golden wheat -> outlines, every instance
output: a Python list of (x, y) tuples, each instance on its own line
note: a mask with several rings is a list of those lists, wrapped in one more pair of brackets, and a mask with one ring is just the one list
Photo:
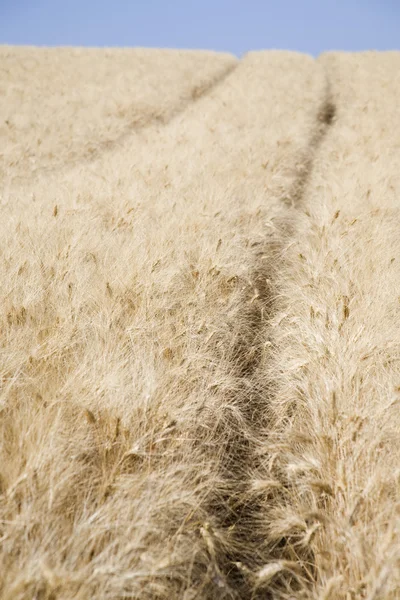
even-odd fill
[(227, 55), (184, 51), (48, 49), (0, 47), (0, 132), (1, 224), (0, 273), (3, 294), (0, 309), (0, 597), (8, 600), (165, 599), (394, 600), (399, 597), (399, 357), (398, 156), (399, 53), (329, 54), (318, 59), (286, 52), (256, 52), (238, 60)]

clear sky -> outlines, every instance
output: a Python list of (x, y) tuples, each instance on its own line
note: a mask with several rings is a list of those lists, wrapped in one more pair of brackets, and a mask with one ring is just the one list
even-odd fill
[(316, 55), (325, 50), (400, 49), (400, 0), (179, 0), (63, 0), (0, 0), (0, 43), (45, 45), (104, 46), (129, 46), (195, 48), (228, 51), (240, 56), (248, 50), (276, 48), (296, 50)]

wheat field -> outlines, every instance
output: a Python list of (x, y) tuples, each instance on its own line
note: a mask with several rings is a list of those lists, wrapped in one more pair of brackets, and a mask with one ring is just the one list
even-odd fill
[(0, 598), (6, 600), (137, 600), (395, 600), (400, 598), (400, 167), (400, 53), (327, 53), (318, 58), (282, 51), (253, 52), (241, 58), (209, 52), (175, 50), (39, 48), (0, 46), (0, 462)]

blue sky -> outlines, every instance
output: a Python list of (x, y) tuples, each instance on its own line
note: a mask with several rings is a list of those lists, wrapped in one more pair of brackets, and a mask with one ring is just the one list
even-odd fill
[(0, 43), (45, 45), (104, 46), (129, 46), (195, 48), (228, 51), (240, 56), (248, 50), (276, 48), (296, 50), (316, 55), (325, 50), (400, 49), (400, 0), (242, 0), (117, 0), (113, 2), (100, 0), (0, 0)]

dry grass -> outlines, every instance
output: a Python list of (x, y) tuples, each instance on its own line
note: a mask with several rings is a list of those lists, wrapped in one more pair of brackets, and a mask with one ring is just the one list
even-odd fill
[[(134, 599), (224, 599), (395, 600), (400, 589), (398, 510), (398, 357), (397, 172), (388, 159), (397, 149), (396, 122), (386, 127), (399, 86), (394, 82), (398, 55), (327, 56), (317, 61), (290, 53), (252, 53), (239, 62), (222, 54), (0, 49), (3, 83), (12, 86), (11, 98), (0, 106), (7, 127), (0, 130), (1, 209), (0, 277), (3, 285), (0, 309), (0, 597), (9, 600)], [(41, 94), (48, 100), (38, 114), (32, 99)], [(91, 110), (104, 84), (103, 110)], [(378, 84), (368, 84), (371, 77), (387, 90), (384, 103)], [(96, 64), (96, 87), (87, 83)], [(27, 74), (33, 63), (36, 81)]]

